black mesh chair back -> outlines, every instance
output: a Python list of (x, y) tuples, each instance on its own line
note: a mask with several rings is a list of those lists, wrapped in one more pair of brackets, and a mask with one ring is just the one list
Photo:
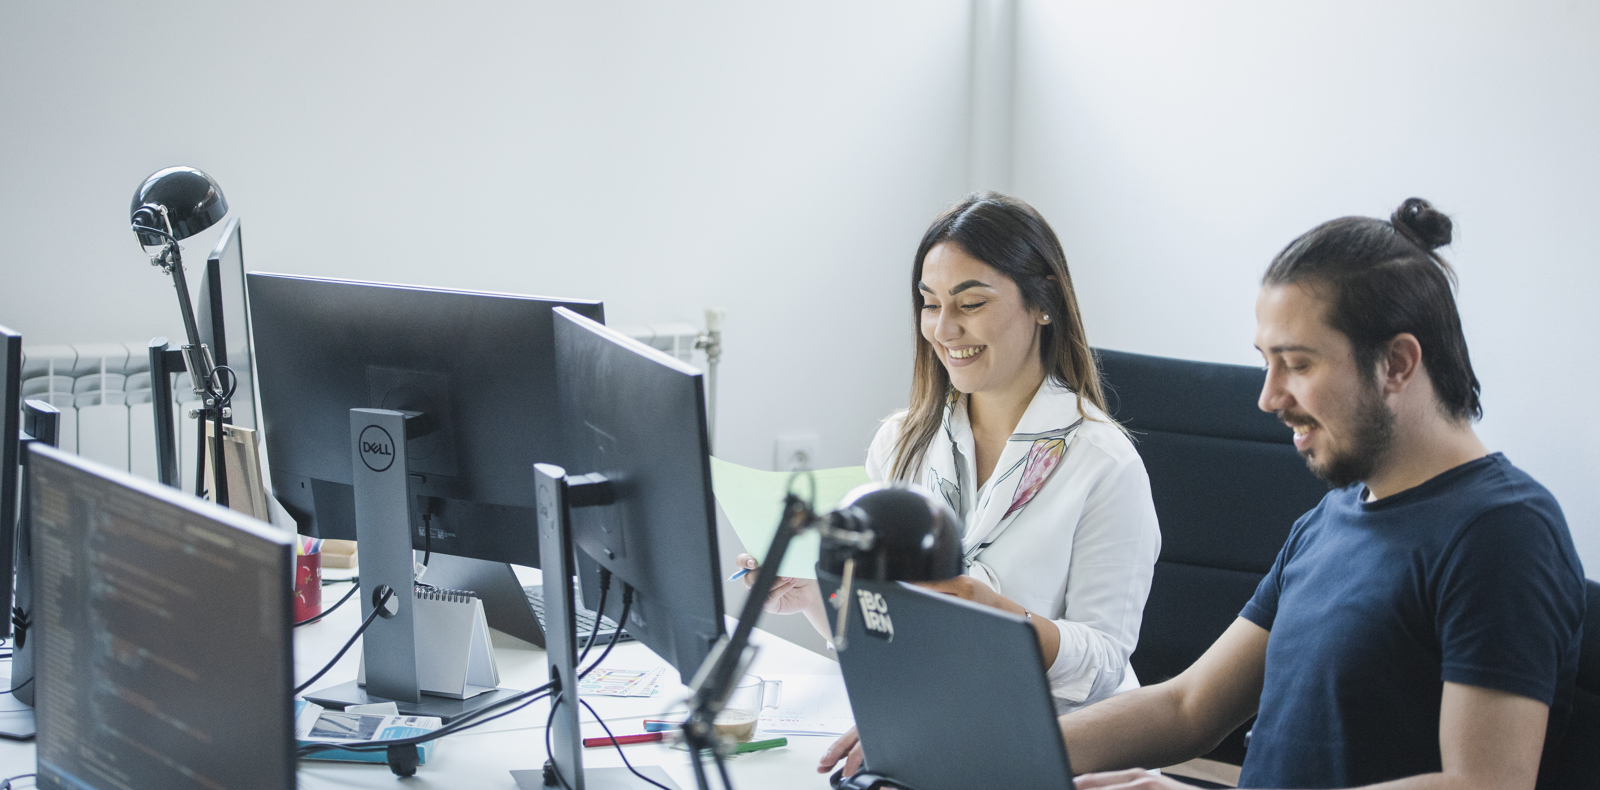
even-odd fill
[[(1265, 377), (1260, 368), (1188, 361), (1099, 349), (1098, 353), (1111, 414), (1129, 430), (1148, 472), (1163, 543), (1132, 664), (1143, 684), (1160, 682), (1180, 673), (1197, 659), (1234, 620), (1272, 564), (1295, 520), (1318, 503), (1329, 489), (1311, 474), (1292, 446), (1292, 431), (1256, 405)], [(1243, 761), (1243, 727), (1208, 756), (1237, 764)]]
[(1547, 746), (1542, 759), (1540, 788), (1566, 790), (1600, 790), (1600, 582), (1586, 580), (1587, 611), (1583, 627), (1580, 661), (1571, 709), (1558, 741)]

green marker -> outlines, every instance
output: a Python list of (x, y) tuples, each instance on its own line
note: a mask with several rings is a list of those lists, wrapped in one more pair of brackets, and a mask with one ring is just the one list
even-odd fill
[(741, 754), (770, 749), (787, 745), (787, 737), (779, 737), (773, 739), (740, 743), (737, 744), (734, 750), (734, 754)]

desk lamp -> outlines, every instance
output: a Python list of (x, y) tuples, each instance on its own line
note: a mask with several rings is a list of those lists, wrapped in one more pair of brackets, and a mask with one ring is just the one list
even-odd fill
[(227, 484), (223, 458), (224, 436), (221, 424), (228, 415), (228, 402), (238, 381), (229, 368), (226, 382), (221, 381), (211, 351), (201, 343), (182, 263), (178, 242), (210, 227), (222, 219), (228, 211), (227, 203), (216, 181), (198, 169), (178, 166), (162, 169), (146, 178), (134, 195), (130, 210), (132, 227), (142, 248), (161, 246), (151, 257), (151, 264), (171, 276), (178, 298), (187, 341), (182, 350), (194, 392), (202, 397), (205, 406), (194, 415), (200, 420), (196, 496), (203, 496), (205, 461), (205, 419), (212, 419), (215, 424), (212, 457), (215, 503), (228, 507)]
[[(703, 751), (711, 750), (720, 771), (723, 759), (712, 725), (754, 657), (748, 636), (762, 613), (763, 604), (776, 580), (779, 565), (792, 537), (814, 528), (822, 534), (818, 569), (843, 579), (836, 600), (837, 620), (833, 646), (841, 652), (847, 649), (845, 634), (852, 580), (921, 582), (946, 580), (963, 573), (960, 519), (947, 505), (922, 489), (896, 484), (868, 484), (851, 491), (833, 512), (820, 516), (793, 491), (793, 481), (806, 473), (800, 471), (791, 481), (779, 527), (759, 569), (732, 636), (721, 638), (691, 682), (690, 714), (683, 726), (684, 739), (692, 755), (701, 789), (710, 790), (700, 761)], [(721, 770), (723, 785), (730, 790), (726, 772)]]

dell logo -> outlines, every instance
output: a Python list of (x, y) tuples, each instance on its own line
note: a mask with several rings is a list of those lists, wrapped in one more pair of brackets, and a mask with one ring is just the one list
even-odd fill
[(389, 432), (377, 425), (369, 425), (361, 433), (358, 442), (361, 459), (368, 468), (375, 472), (384, 472), (392, 466), (394, 459), (394, 444)]

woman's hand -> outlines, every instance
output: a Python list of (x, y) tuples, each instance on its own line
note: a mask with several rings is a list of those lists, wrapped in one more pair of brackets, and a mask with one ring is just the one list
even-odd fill
[(844, 776), (849, 777), (859, 770), (863, 762), (863, 754), (856, 728), (853, 727), (836, 741), (824, 754), (818, 764), (817, 773), (826, 773), (832, 771), (841, 759), (845, 759)]
[(987, 585), (970, 576), (962, 575), (942, 581), (917, 583), (921, 587), (1006, 611), (1020, 614), (1021, 607), (995, 592)]
[(944, 581), (919, 583), (922, 587), (1015, 614), (1029, 616), (1029, 621), (1039, 635), (1042, 662), (1047, 669), (1053, 665), (1060, 648), (1060, 631), (1054, 622), (1045, 617), (1031, 616), (1026, 608), (996, 592), (986, 584), (970, 576), (962, 575)]
[[(778, 577), (763, 606), (764, 611), (776, 614), (787, 614), (799, 612), (822, 611), (822, 601), (816, 580), (791, 577)], [(742, 579), (747, 590), (752, 587), (756, 579), (755, 571), (759, 569), (759, 563), (752, 555), (740, 554), (736, 561), (736, 566), (749, 570)]]

